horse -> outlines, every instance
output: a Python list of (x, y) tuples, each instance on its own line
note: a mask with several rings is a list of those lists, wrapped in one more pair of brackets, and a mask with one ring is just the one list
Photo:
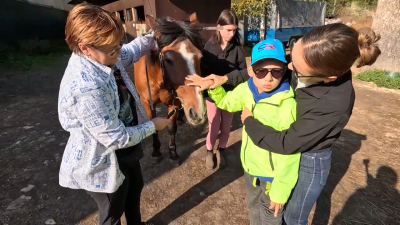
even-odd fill
[[(150, 119), (156, 117), (155, 107), (158, 103), (162, 103), (167, 106), (171, 123), (167, 128), (169, 136), (169, 144), (170, 162), (172, 166), (180, 166), (179, 156), (176, 150), (175, 137), (177, 129), (177, 110), (183, 109), (187, 122), (192, 125), (199, 125), (204, 123), (206, 119), (206, 109), (204, 100), (202, 94), (198, 92), (198, 87), (187, 86), (186, 76), (190, 74), (200, 74), (200, 64), (202, 55), (203, 39), (199, 33), (197, 18), (195, 13), (190, 16), (189, 21), (176, 21), (170, 18), (154, 19), (152, 16), (146, 15), (146, 21), (150, 27), (154, 31), (155, 43), (155, 47), (146, 55), (141, 57), (134, 65), (134, 81), (142, 103)], [(156, 164), (162, 160), (162, 155), (160, 151), (161, 145), (157, 131), (153, 136), (153, 141), (152, 162)]]

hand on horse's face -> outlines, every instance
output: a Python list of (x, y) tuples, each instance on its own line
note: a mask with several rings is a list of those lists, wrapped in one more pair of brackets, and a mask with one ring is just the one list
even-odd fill
[(205, 78), (199, 76), (195, 74), (191, 75), (190, 75), (185, 79), (188, 80), (189, 80), (193, 82), (199, 80), (205, 81), (208, 80), (212, 80), (213, 82), (208, 88), (214, 89), (215, 88), (219, 86), (220, 86), (228, 81), (228, 77), (226, 75), (222, 76), (217, 75), (213, 74), (209, 75), (210, 76), (204, 77)]
[(228, 81), (228, 77), (226, 75), (222, 76), (213, 74), (210, 75), (205, 78), (213, 80), (214, 84), (209, 88), (215, 88), (224, 84)]
[(197, 86), (199, 87), (198, 92), (200, 92), (208, 89), (212, 86), (214, 85), (214, 81), (210, 79), (206, 79), (201, 77), (196, 74), (192, 75), (191, 75), (185, 78), (186, 80), (191, 81), (191, 82), (186, 85), (191, 86)]
[(157, 130), (158, 131), (163, 130), (166, 126), (170, 124), (172, 122), (169, 119), (161, 117), (155, 117), (157, 118), (153, 118), (152, 121), (154, 123), (156, 131)]

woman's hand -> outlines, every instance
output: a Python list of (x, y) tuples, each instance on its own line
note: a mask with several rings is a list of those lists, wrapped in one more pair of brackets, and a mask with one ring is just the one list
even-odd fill
[(206, 79), (208, 79), (213, 80), (214, 84), (214, 85), (209, 88), (215, 88), (224, 84), (228, 81), (228, 77), (226, 75), (222, 76), (214, 75), (216, 74), (212, 74), (206, 77)]
[(244, 121), (250, 116), (252, 116), (252, 114), (248, 108), (246, 107), (245, 107), (242, 112), (241, 116), (241, 120), (244, 125)]
[(157, 130), (158, 131), (163, 130), (166, 126), (170, 124), (171, 122), (170, 120), (162, 117), (155, 117), (157, 118), (153, 118), (152, 121), (154, 123), (156, 131)]
[(272, 201), (271, 200), (271, 204), (269, 208), (270, 209), (276, 208), (275, 209), (274, 217), (275, 216), (276, 218), (278, 214), (281, 209), (283, 208), (284, 204), (276, 203)]
[(213, 89), (219, 86), (220, 86), (228, 81), (228, 77), (226, 75), (222, 76), (217, 76), (219, 75), (212, 74), (206, 77), (200, 77), (199, 75), (195, 74), (191, 75), (189, 75), (186, 79), (191, 81), (196, 80), (204, 80), (202, 81), (208, 80), (212, 80), (213, 82), (213, 83), (209, 88)]
[(210, 79), (205, 79), (195, 74), (193, 75), (188, 75), (190, 76), (186, 77), (186, 80), (191, 81), (191, 82), (186, 85), (191, 86), (198, 86), (199, 88), (199, 90), (197, 91), (201, 92), (201, 91), (209, 89), (210, 87), (214, 85), (214, 81)]

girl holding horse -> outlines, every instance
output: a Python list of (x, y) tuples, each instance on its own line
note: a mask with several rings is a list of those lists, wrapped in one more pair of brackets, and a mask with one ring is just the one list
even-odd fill
[[(245, 126), (245, 130), (254, 144), (261, 148), (280, 154), (291, 154), (301, 152), (301, 156), (298, 181), (290, 199), (285, 207), (284, 218), (286, 225), (306, 225), (308, 221), (308, 215), (326, 183), (331, 166), (332, 143), (340, 137), (342, 131), (350, 119), (355, 99), (355, 94), (352, 82), (351, 68), (354, 64), (358, 67), (373, 64), (381, 53), (376, 43), (381, 38), (368, 27), (357, 31), (343, 24), (338, 23), (321, 26), (309, 32), (294, 45), (291, 55), (292, 62), (288, 66), (293, 71), (292, 86), (296, 91), (297, 109), (297, 120), (287, 129), (278, 131), (269, 126), (264, 125), (252, 116), (250, 111), (245, 108), (242, 113), (242, 121)], [(215, 83), (211, 86), (217, 86), (227, 81), (232, 82), (226, 77), (222, 80), (215, 76), (201, 79), (197, 76), (192, 76), (189, 80), (195, 81), (189, 85), (201, 86), (200, 90), (208, 88), (210, 82), (203, 80), (211, 79)]]
[[(202, 64), (202, 75), (219, 74), (225, 74), (233, 71), (247, 68), (246, 64), (245, 55), (241, 45), (241, 39), (240, 35), (237, 31), (238, 23), (238, 17), (230, 10), (224, 10), (220, 15), (216, 25), (221, 29), (216, 31), (215, 35), (206, 42), (203, 53)], [(233, 113), (217, 108), (214, 102), (208, 97), (206, 91), (205, 93), (208, 119), (209, 123), (209, 130), (206, 141), (207, 152), (206, 157), (206, 167), (210, 169), (214, 169), (213, 152), (217, 138), (219, 137), (219, 145), (216, 151), (217, 161), (219, 166), (223, 166), (225, 162), (223, 155), (224, 150), (227, 144), (230, 132), (230, 129), (233, 117)], [(232, 85), (226, 84), (222, 86), (227, 91), (233, 90), (234, 86)]]
[(121, 22), (110, 13), (100, 7), (84, 3), (76, 6), (69, 13), (66, 25), (66, 42), (73, 52), (71, 56), (60, 86), (58, 109), (60, 123), (64, 129), (70, 133), (69, 140), (64, 152), (59, 174), (59, 182), (61, 186), (73, 189), (84, 189), (97, 203), (100, 213), (99, 224), (120, 224), (120, 218), (124, 212), (128, 224), (142, 224), (140, 210), (140, 196), (144, 184), (139, 160), (143, 155), (141, 140), (153, 134), (157, 130), (163, 130), (171, 121), (167, 119), (159, 118), (149, 119), (140, 100), (136, 89), (125, 70), (133, 65), (139, 58), (147, 53), (153, 45), (153, 35), (149, 34), (138, 38), (127, 44), (121, 46), (124, 30)]

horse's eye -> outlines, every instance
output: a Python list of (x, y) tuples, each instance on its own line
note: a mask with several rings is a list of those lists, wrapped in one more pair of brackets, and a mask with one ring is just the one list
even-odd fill
[(164, 62), (168, 64), (172, 64), (173, 62), (171, 59), (167, 58), (166, 59), (165, 57)]
[(173, 62), (173, 52), (169, 51), (166, 51), (164, 54), (164, 62), (168, 64), (172, 64)]

